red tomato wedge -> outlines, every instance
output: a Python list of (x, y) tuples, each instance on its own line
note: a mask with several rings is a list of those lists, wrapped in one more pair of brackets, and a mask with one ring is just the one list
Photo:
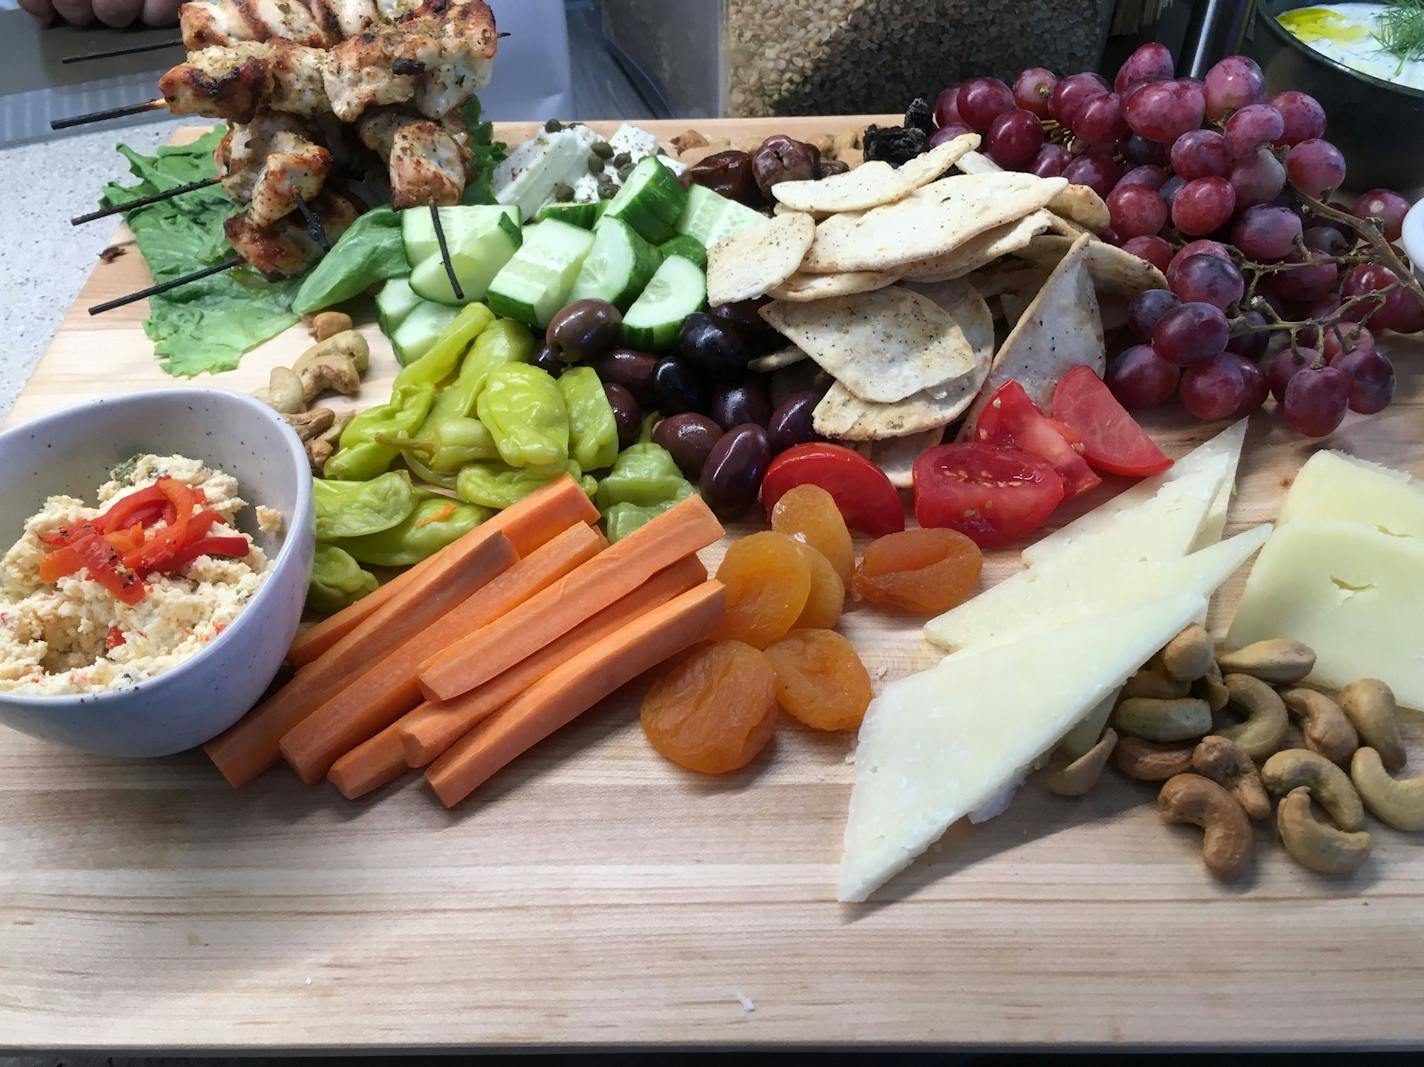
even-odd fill
[(848, 526), (875, 537), (904, 530), (904, 508), (898, 493), (884, 472), (864, 456), (848, 448), (828, 443), (815, 442), (795, 446), (778, 455), (768, 467), (761, 488), (761, 498), (769, 519), (774, 506), (783, 494), (798, 484), (815, 484), (830, 493)]
[(937, 446), (922, 452), (914, 463), (915, 514), (921, 526), (951, 528), (964, 533), (982, 548), (994, 548), (1022, 538), (1040, 527), (1064, 498), (1063, 481), (1048, 461), (1018, 449), (996, 445), (962, 443)]
[(1141, 478), (1159, 473), (1170, 467), (1172, 462), (1112, 394), (1107, 385), (1087, 366), (1078, 366), (1069, 371), (1059, 382), (1053, 398), (1053, 415), (1073, 429), (1082, 440), (1085, 459), (1096, 469), (1115, 474)]
[(1058, 423), (1042, 414), (1018, 382), (1011, 379), (997, 390), (983, 410), (975, 427), (973, 442), (1015, 448), (1045, 460), (1051, 464), (1063, 482), (1065, 499), (1070, 499), (1101, 484), (1101, 479), (1086, 462), (1077, 445), (1079, 436), (1070, 426), (1066, 434), (1058, 429)]

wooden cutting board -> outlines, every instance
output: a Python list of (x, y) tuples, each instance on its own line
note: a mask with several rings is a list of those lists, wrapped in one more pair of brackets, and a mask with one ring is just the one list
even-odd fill
[[(455, 812), (444, 811), (415, 776), (354, 804), (279, 770), (234, 793), (198, 752), (156, 761), (101, 760), (0, 731), (0, 1047), (394, 1049), (662, 1044), (1243, 1045), (1419, 1045), (1424, 1038), (1424, 842), (1374, 825), (1375, 855), (1353, 878), (1323, 879), (1293, 865), (1263, 826), (1254, 871), (1238, 886), (1215, 885), (1200, 866), (1198, 833), (1160, 825), (1151, 788), (1110, 775), (1082, 800), (1054, 798), (1030, 780), (1006, 814), (980, 827), (959, 826), (867, 906), (840, 906), (833, 897), (851, 771), (848, 740), (784, 725), (770, 750), (743, 773), (717, 780), (689, 776), (652, 754), (636, 724), (636, 684), (515, 762)], [(133, 251), (96, 269), (12, 414), (16, 423), (102, 393), (190, 384), (161, 373), (140, 327), (143, 305), (90, 319), (86, 306), (149, 284), (141, 258)], [(1401, 397), (1380, 417), (1351, 416), (1326, 445), (1424, 474), (1424, 346), (1393, 340)], [(1228, 532), (1272, 519), (1296, 470), (1314, 448), (1266, 412), (1253, 419)], [(854, 605), (842, 623), (881, 683), (934, 662), (915, 625)], [(250, 391), (309, 343), (296, 327), (209, 384)], [(696, 121), (705, 134), (741, 138), (849, 129), (864, 118)], [(1169, 411), (1148, 421), (1174, 456), (1218, 430)], [(383, 400), (396, 364), (369, 322), (376, 355), (359, 403)], [(1239, 596), (1241, 575), (1218, 596), (1212, 622), (1219, 631)], [(985, 573), (992, 582), (1017, 567), (1013, 553), (995, 553)], [(1410, 715), (1412, 754), (1424, 758), (1424, 721)], [(530, 135), (533, 123), (500, 128), (509, 143)], [(688, 123), (646, 123), (666, 138)]]

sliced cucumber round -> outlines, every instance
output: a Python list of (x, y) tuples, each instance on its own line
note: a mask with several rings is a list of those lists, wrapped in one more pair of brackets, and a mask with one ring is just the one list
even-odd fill
[(646, 351), (655, 351), (667, 348), (674, 342), (686, 316), (701, 309), (706, 300), (706, 279), (703, 271), (690, 260), (680, 256), (670, 256), (663, 262), (642, 293), (625, 314), (621, 328), (621, 338), (630, 347)]

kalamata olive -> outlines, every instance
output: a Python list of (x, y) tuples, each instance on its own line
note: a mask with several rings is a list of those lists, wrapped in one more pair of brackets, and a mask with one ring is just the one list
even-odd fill
[(758, 377), (749, 377), (738, 383), (720, 386), (714, 389), (709, 412), (713, 419), (725, 429), (745, 422), (766, 426), (773, 411), (764, 386)]
[(815, 391), (818, 397), (824, 396), (834, 380), (812, 360), (804, 359), (800, 361), (778, 369), (767, 376), (770, 399), (774, 409), (796, 394), (804, 391)]
[(762, 198), (753, 177), (752, 158), (747, 152), (729, 150), (711, 154), (694, 164), (685, 172), (690, 182), (701, 185), (728, 198), (753, 206), (761, 205)]
[(682, 413), (661, 420), (653, 431), (652, 440), (667, 450), (688, 479), (698, 479), (713, 446), (723, 435), (722, 427), (705, 415), (693, 413)]
[(546, 343), (557, 357), (568, 363), (578, 362), (595, 356), (611, 347), (617, 340), (622, 319), (621, 313), (611, 302), (595, 299), (583, 299), (572, 302), (554, 315), (549, 324), (545, 334)]
[(656, 403), (659, 410), (666, 414), (705, 410), (709, 398), (707, 385), (703, 377), (692, 363), (680, 356), (667, 356), (659, 361), (654, 371), (653, 386)]
[(692, 313), (684, 319), (677, 338), (677, 349), (680, 356), (710, 374), (721, 378), (738, 377), (744, 372), (752, 354), (742, 334), (722, 321), (703, 313)]
[(541, 344), (530, 361), (532, 365), (536, 366), (544, 370), (556, 378), (561, 374), (564, 364), (547, 344)]
[(721, 518), (733, 518), (756, 503), (761, 483), (771, 458), (768, 434), (764, 428), (755, 424), (741, 424), (726, 432), (713, 447), (702, 469), (700, 480), (700, 493), (706, 503)]
[(818, 179), (846, 172), (850, 169), (847, 162), (840, 160), (821, 158), (817, 165), (816, 175)]
[(771, 451), (774, 457), (794, 445), (823, 439), (815, 430), (813, 423), (813, 412), (824, 394), (816, 390), (808, 390), (791, 395), (775, 408), (767, 424)]
[(615, 383), (604, 383), (603, 390), (612, 410), (617, 427), (620, 451), (637, 442), (641, 432), (643, 414), (640, 406), (630, 391), (623, 386)]
[(659, 358), (646, 352), (620, 347), (611, 349), (594, 358), (591, 364), (602, 381), (620, 385), (629, 390), (640, 405), (647, 406), (654, 402), (653, 377)]
[(760, 316), (759, 309), (768, 301), (764, 299), (752, 299), (731, 303), (712, 306), (707, 313), (714, 319), (734, 329), (747, 343), (755, 355), (764, 354), (787, 344), (784, 338)]
[(807, 144), (783, 135), (774, 135), (765, 139), (752, 158), (752, 171), (757, 187), (768, 200), (772, 199), (771, 187), (782, 181), (807, 180), (814, 179), (819, 152)]

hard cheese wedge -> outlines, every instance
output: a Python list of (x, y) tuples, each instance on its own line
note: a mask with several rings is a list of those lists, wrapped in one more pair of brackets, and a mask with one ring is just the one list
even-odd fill
[(1321, 451), (1313, 455), (1298, 472), (1280, 512), (1279, 523), (1283, 525), (1300, 520), (1327, 519), (1350, 521), (1374, 527), (1387, 534), (1424, 540), (1424, 485), (1406, 473), (1376, 464), (1337, 451)]
[(1419, 624), (1424, 605), (1424, 543), (1415, 538), (1394, 536), (1361, 523), (1322, 519), (1298, 519), (1280, 528), (1264, 547), (1250, 575), (1225, 644), (1233, 649), (1266, 638), (1295, 638), (1315, 649), (1317, 660), (1309, 681), (1332, 689), (1366, 676), (1387, 682), (1401, 705), (1424, 710), (1424, 656), (1420, 649)]
[(935, 667), (891, 684), (872, 702), (860, 731), (838, 892), (841, 901), (861, 901), (938, 839), (951, 823), (982, 807), (1051, 747), (1089, 710), (1120, 685), (1173, 635), (1205, 610), (1205, 600), (1198, 594), (1181, 591), (1132, 608), (1110, 612), (1018, 641), (948, 657)]

